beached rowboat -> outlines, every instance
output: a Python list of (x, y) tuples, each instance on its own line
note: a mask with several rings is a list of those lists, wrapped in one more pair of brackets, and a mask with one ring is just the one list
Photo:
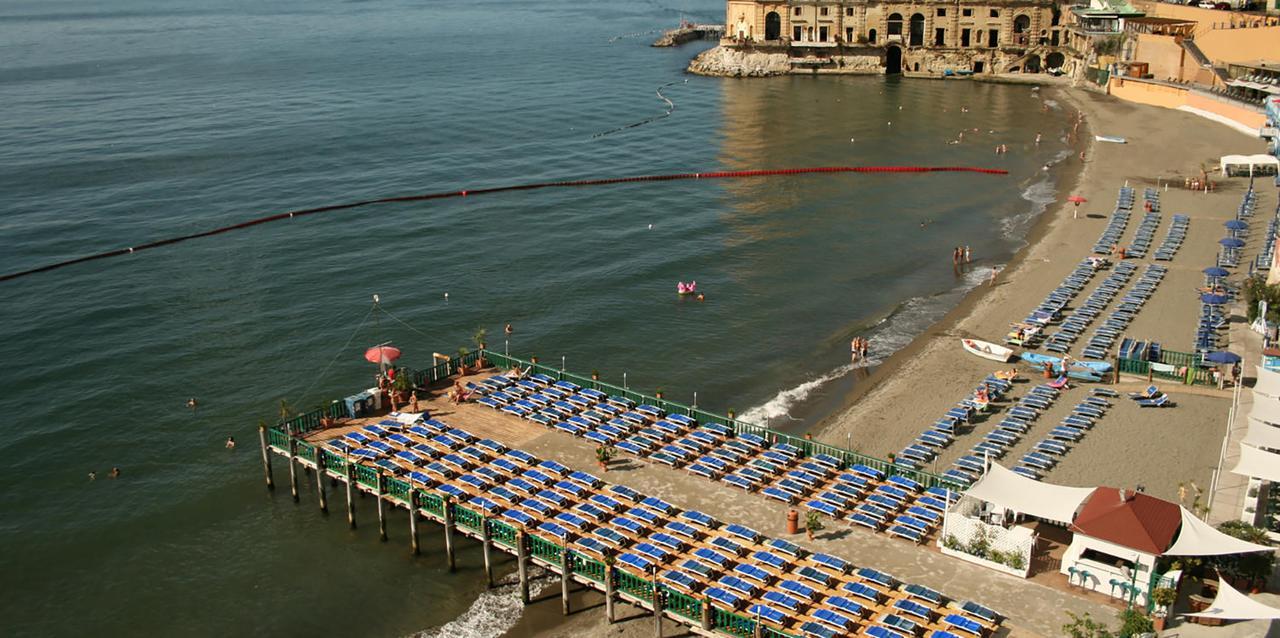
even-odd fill
[(1095, 135), (1096, 141), (1113, 143), (1124, 144), (1126, 143), (1126, 139), (1122, 137), (1115, 136)]
[(963, 348), (971, 353), (984, 358), (1000, 362), (1007, 362), (1013, 354), (1013, 350), (1008, 348), (991, 343), (983, 341), (971, 339), (961, 339)]

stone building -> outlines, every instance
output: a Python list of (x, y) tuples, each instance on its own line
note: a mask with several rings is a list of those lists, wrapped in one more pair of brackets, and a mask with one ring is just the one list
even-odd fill
[(726, 34), (720, 45), (733, 52), (784, 55), (792, 70), (811, 69), (822, 72), (911, 73), (931, 74), (1036, 73), (1052, 69), (1072, 74), (1078, 55), (1067, 46), (1068, 11), (1052, 0), (931, 0), (912, 2), (872, 0), (726, 0)]

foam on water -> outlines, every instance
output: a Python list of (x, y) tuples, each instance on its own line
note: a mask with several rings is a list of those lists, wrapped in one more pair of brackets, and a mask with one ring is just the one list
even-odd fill
[[(520, 599), (518, 578), (513, 574), (499, 582), (498, 586), (482, 592), (469, 608), (455, 619), (438, 627), (414, 633), (409, 638), (497, 638), (505, 634), (519, 621), (525, 607)], [(531, 570), (530, 595), (534, 598), (545, 589), (550, 581), (544, 578), (536, 578), (540, 570)]]
[[(929, 297), (915, 297), (908, 299), (879, 321), (867, 332), (870, 346), (867, 358), (861, 362), (845, 364), (776, 394), (769, 401), (745, 411), (739, 418), (744, 422), (765, 425), (780, 417), (795, 420), (790, 414), (793, 408), (803, 402), (821, 388), (858, 368), (879, 365), (907, 345), (944, 316), (968, 292), (986, 281), (990, 273), (990, 267), (978, 267), (962, 274), (959, 285), (951, 290)], [(997, 264), (996, 268), (1003, 268), (1004, 264)]]

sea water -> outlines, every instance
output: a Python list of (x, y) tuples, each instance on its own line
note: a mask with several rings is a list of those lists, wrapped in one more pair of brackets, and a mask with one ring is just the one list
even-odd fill
[[(255, 427), (287, 405), (304, 410), (370, 385), (374, 369), (361, 358), (364, 348), (389, 341), (403, 349), (407, 366), (427, 366), (432, 352), (453, 352), (486, 327), (489, 347), (556, 364), (682, 401), (799, 431), (813, 423), (794, 414), (831, 380), (847, 373), (849, 338), (869, 333), (877, 361), (924, 329), (1018, 247), (1034, 215), (1055, 198), (1042, 166), (1061, 157), (1070, 115), (1027, 87), (870, 77), (790, 77), (744, 80), (684, 76), (683, 67), (707, 42), (668, 50), (648, 47), (654, 29), (723, 18), (722, 2), (423, 1), (41, 0), (0, 5), (0, 272), (223, 226), (275, 211), (367, 198), (548, 180), (828, 165), (975, 165), (1008, 169), (1011, 174), (850, 174), (648, 183), (511, 193), (326, 213), (1, 283), (0, 569), (7, 577), (0, 610), (8, 635), (404, 635), (441, 626), (479, 603), (482, 618), (510, 618), (519, 608), (479, 597), (484, 588), (478, 550), (464, 542), (457, 573), (446, 573), (435, 528), (424, 528), (424, 554), (409, 558), (403, 514), (391, 519), (391, 542), (379, 543), (371, 510), (362, 504), (354, 532), (340, 514), (321, 516), (309, 489), (300, 504), (263, 488)], [(968, 244), (975, 267), (955, 273), (950, 251)], [(706, 301), (677, 298), (676, 282), (696, 280)], [(493, 635), (504, 623), (479, 622), (473, 635)], [(370, 313), (375, 293), (386, 312)]]

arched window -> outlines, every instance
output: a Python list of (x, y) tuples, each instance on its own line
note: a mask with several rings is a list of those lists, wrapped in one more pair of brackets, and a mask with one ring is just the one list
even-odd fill
[(1030, 18), (1025, 15), (1017, 15), (1013, 23), (1013, 30), (1015, 34), (1019, 34), (1028, 32), (1030, 28)]
[(910, 35), (909, 44), (912, 46), (919, 46), (923, 45), (924, 25), (925, 17), (921, 14), (917, 13), (911, 16), (910, 21)]
[(765, 40), (778, 40), (781, 33), (781, 22), (780, 15), (776, 12), (770, 11), (765, 18)]
[(889, 36), (902, 35), (903, 21), (901, 14), (893, 13), (887, 18), (887, 32)]

